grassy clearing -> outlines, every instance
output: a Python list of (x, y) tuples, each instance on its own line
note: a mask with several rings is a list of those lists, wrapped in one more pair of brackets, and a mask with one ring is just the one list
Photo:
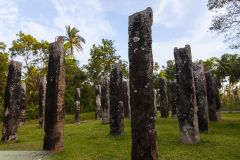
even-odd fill
[[(221, 122), (210, 122), (210, 132), (207, 134), (201, 134), (201, 142), (196, 145), (186, 145), (180, 144), (178, 140), (179, 134), (177, 120), (172, 118), (165, 119), (157, 118), (156, 129), (158, 134), (158, 138), (157, 142), (158, 146), (159, 159), (168, 160), (240, 160), (240, 113), (225, 113), (221, 115), (223, 119)], [(66, 116), (65, 135), (65, 151), (60, 153), (55, 153), (51, 155), (50, 159), (57, 160), (67, 160), (65, 159), (74, 160), (126, 160), (130, 159), (131, 149), (130, 121), (126, 118), (125, 123), (125, 135), (120, 137), (114, 137), (108, 136), (109, 130), (109, 125), (101, 125), (101, 121), (94, 121), (94, 113), (86, 113), (81, 115), (82, 120), (86, 122), (78, 125), (73, 124), (73, 116), (71, 115)], [(42, 146), (43, 133), (42, 129), (39, 129), (36, 121), (30, 121), (19, 130), (19, 141), (14, 144), (0, 144), (0, 150), (41, 150)]]

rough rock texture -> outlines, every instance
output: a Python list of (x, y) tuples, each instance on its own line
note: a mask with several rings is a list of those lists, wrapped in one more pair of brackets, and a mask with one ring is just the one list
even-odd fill
[(110, 109), (109, 91), (109, 81), (107, 76), (106, 75), (102, 75), (101, 78), (101, 101), (102, 117), (102, 123), (104, 124), (108, 124), (110, 120), (108, 119), (110, 119), (109, 115)]
[(22, 82), (21, 85), (21, 101), (20, 110), (19, 121), (18, 125), (19, 127), (23, 125), (25, 123), (26, 119), (26, 108), (27, 104), (26, 97), (26, 84)]
[(154, 90), (154, 104), (155, 116), (157, 119), (157, 92), (158, 91)]
[(75, 118), (75, 122), (80, 122), (80, 101), (81, 93), (80, 88), (76, 88), (75, 103), (76, 103)]
[(171, 107), (172, 115), (173, 117), (177, 117), (177, 109), (176, 111), (177, 105), (177, 92), (176, 91), (177, 87), (176, 80), (175, 80), (171, 82)]
[(157, 148), (156, 141), (157, 138), (155, 128), (155, 114), (154, 103), (153, 80), (153, 68), (152, 45), (152, 38), (151, 36), (152, 32), (151, 28), (153, 21), (153, 14), (151, 8), (148, 8), (145, 10), (134, 14), (129, 17), (129, 59), (130, 95), (131, 117), (132, 139), (132, 151), (131, 156), (132, 160), (157, 160), (158, 158)]
[(38, 113), (38, 117), (39, 127), (42, 128), (44, 127), (44, 122), (45, 108), (46, 92), (46, 83), (47, 85), (46, 77), (42, 77), (39, 82), (39, 90), (38, 94), (40, 95), (38, 95), (39, 99), (38, 97), (39, 104)]
[(217, 99), (219, 98), (217, 94), (218, 94), (218, 90), (216, 84), (216, 79), (212, 76), (210, 72), (206, 72), (205, 75), (206, 78), (207, 92), (208, 107), (209, 119), (211, 121), (216, 121), (220, 120), (220, 114), (218, 112), (218, 108), (220, 107), (217, 107)]
[(127, 119), (127, 117), (130, 118), (130, 113), (131, 115), (130, 108), (130, 100), (129, 89), (129, 85), (128, 81), (124, 81), (123, 84), (123, 99), (124, 111), (124, 115)]
[(95, 115), (95, 119), (101, 119), (102, 115), (101, 110), (101, 85), (97, 84), (99, 85), (95, 85), (95, 90), (96, 102)]
[(20, 114), (21, 102), (21, 70), (22, 64), (19, 62), (15, 61), (11, 61), (9, 66), (9, 70), (8, 74), (7, 83), (5, 91), (4, 104), (3, 126), (2, 131), (2, 138), (1, 140), (3, 143), (8, 142), (13, 142), (17, 140), (18, 139), (17, 132), (19, 118)]
[(118, 64), (113, 65), (113, 68), (110, 75), (110, 135), (123, 135), (124, 131), (124, 115), (123, 96), (123, 90), (122, 73), (119, 62)]
[(216, 102), (217, 116), (217, 121), (220, 121), (221, 119), (221, 101), (218, 87), (216, 84)]
[(50, 44), (49, 53), (48, 71), (47, 78), (46, 98), (45, 113), (45, 123), (44, 128), (45, 132), (43, 149), (46, 150), (56, 151), (60, 151), (64, 150), (64, 124), (65, 112), (64, 99), (66, 84), (65, 62), (64, 53), (64, 37), (60, 36), (57, 40), (56, 42)]
[(169, 117), (169, 112), (168, 99), (167, 84), (167, 83), (166, 79), (162, 78), (160, 78), (159, 81), (159, 85), (160, 101), (160, 110), (161, 116), (162, 118), (166, 118)]
[(193, 69), (195, 85), (196, 94), (196, 98), (198, 109), (198, 113), (197, 111), (198, 116), (198, 120), (199, 130), (202, 132), (208, 132), (208, 125), (209, 121), (208, 112), (207, 95), (206, 81), (205, 76), (205, 72), (204, 67), (202, 62), (201, 61), (199, 62), (193, 63)]
[(186, 45), (185, 48), (174, 48), (174, 54), (176, 66), (176, 72), (177, 94), (177, 108), (178, 118), (180, 130), (180, 142), (186, 144), (194, 144), (199, 142), (199, 133), (198, 122), (197, 111), (196, 96), (195, 89), (193, 72), (192, 67), (192, 63), (191, 50), (190, 45)]

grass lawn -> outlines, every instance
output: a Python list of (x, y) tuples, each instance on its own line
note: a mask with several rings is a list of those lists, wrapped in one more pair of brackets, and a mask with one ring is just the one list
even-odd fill
[[(210, 132), (207, 134), (201, 134), (201, 143), (194, 145), (186, 145), (180, 144), (178, 140), (179, 136), (178, 124), (176, 119), (171, 118), (165, 119), (161, 119), (158, 114), (156, 125), (158, 139), (157, 139), (159, 159), (164, 160), (240, 160), (240, 113), (223, 113), (222, 116), (223, 120), (220, 122), (210, 122)], [(86, 123), (78, 124), (80, 125), (73, 124), (73, 115), (66, 115), (65, 136), (65, 151), (60, 153), (55, 153), (50, 155), (50, 159), (63, 160), (129, 160), (131, 152), (131, 145), (130, 122), (127, 118), (125, 121), (125, 135), (121, 137), (114, 137), (108, 136), (109, 130), (109, 125), (102, 125), (100, 121), (93, 120), (94, 116), (94, 113), (86, 113), (81, 115), (82, 120)], [(43, 142), (43, 130), (38, 128), (37, 121), (28, 121), (24, 126), (19, 129), (19, 141), (14, 144), (0, 144), (0, 150), (41, 150)]]

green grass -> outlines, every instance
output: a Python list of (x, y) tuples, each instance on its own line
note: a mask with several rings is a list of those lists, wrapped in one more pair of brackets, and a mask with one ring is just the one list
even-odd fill
[[(210, 122), (210, 132), (207, 134), (201, 134), (201, 143), (194, 145), (184, 145), (179, 143), (179, 132), (177, 120), (172, 118), (165, 119), (157, 118), (156, 127), (158, 138), (157, 140), (159, 159), (164, 160), (240, 160), (240, 113), (223, 113), (222, 116), (223, 120), (220, 122)], [(86, 113), (81, 115), (82, 120), (86, 123), (78, 124), (73, 124), (73, 115), (66, 115), (65, 136), (65, 151), (60, 153), (55, 153), (51, 154), (50, 159), (59, 160), (129, 160), (131, 152), (131, 145), (130, 122), (127, 118), (125, 121), (125, 135), (120, 137), (112, 137), (108, 135), (109, 131), (109, 125), (102, 125), (100, 121), (94, 121), (94, 113)], [(28, 121), (23, 127), (19, 129), (19, 142), (12, 144), (0, 144), (0, 150), (41, 150), (42, 146), (43, 133), (42, 129), (39, 129), (36, 121)]]
[(230, 102), (224, 102), (226, 103), (222, 103), (222, 110), (231, 111), (240, 111), (240, 102), (234, 102), (228, 103)]

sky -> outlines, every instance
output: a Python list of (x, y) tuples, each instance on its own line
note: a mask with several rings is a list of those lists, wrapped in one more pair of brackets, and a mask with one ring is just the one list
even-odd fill
[(145, 9), (150, 6), (153, 10), (153, 18), (152, 35), (153, 41), (152, 45), (154, 61), (161, 65), (165, 65), (167, 60), (173, 59), (173, 51), (174, 47), (182, 48), (187, 44), (191, 45), (192, 54), (193, 60), (207, 59), (214, 56), (219, 57), (225, 53), (232, 53), (233, 51), (229, 50), (227, 44), (223, 43), (224, 37), (212, 32), (208, 29), (211, 24), (211, 18), (216, 13), (208, 11), (207, 6), (207, 0), (120, 0), (0, 0), (0, 40), (6, 43), (10, 48), (12, 40), (16, 39), (16, 34), (21, 31), (27, 34), (31, 34), (39, 40), (47, 40), (54, 43), (56, 36), (65, 35), (65, 26), (70, 25), (79, 29), (81, 34), (86, 40), (86, 44), (83, 44), (83, 53), (79, 53), (75, 52), (75, 57), (79, 60), (81, 65), (87, 63), (90, 56), (90, 49), (93, 44), (100, 44), (102, 37), (113, 40), (118, 53), (123, 59), (128, 60), (128, 17), (134, 13)]

